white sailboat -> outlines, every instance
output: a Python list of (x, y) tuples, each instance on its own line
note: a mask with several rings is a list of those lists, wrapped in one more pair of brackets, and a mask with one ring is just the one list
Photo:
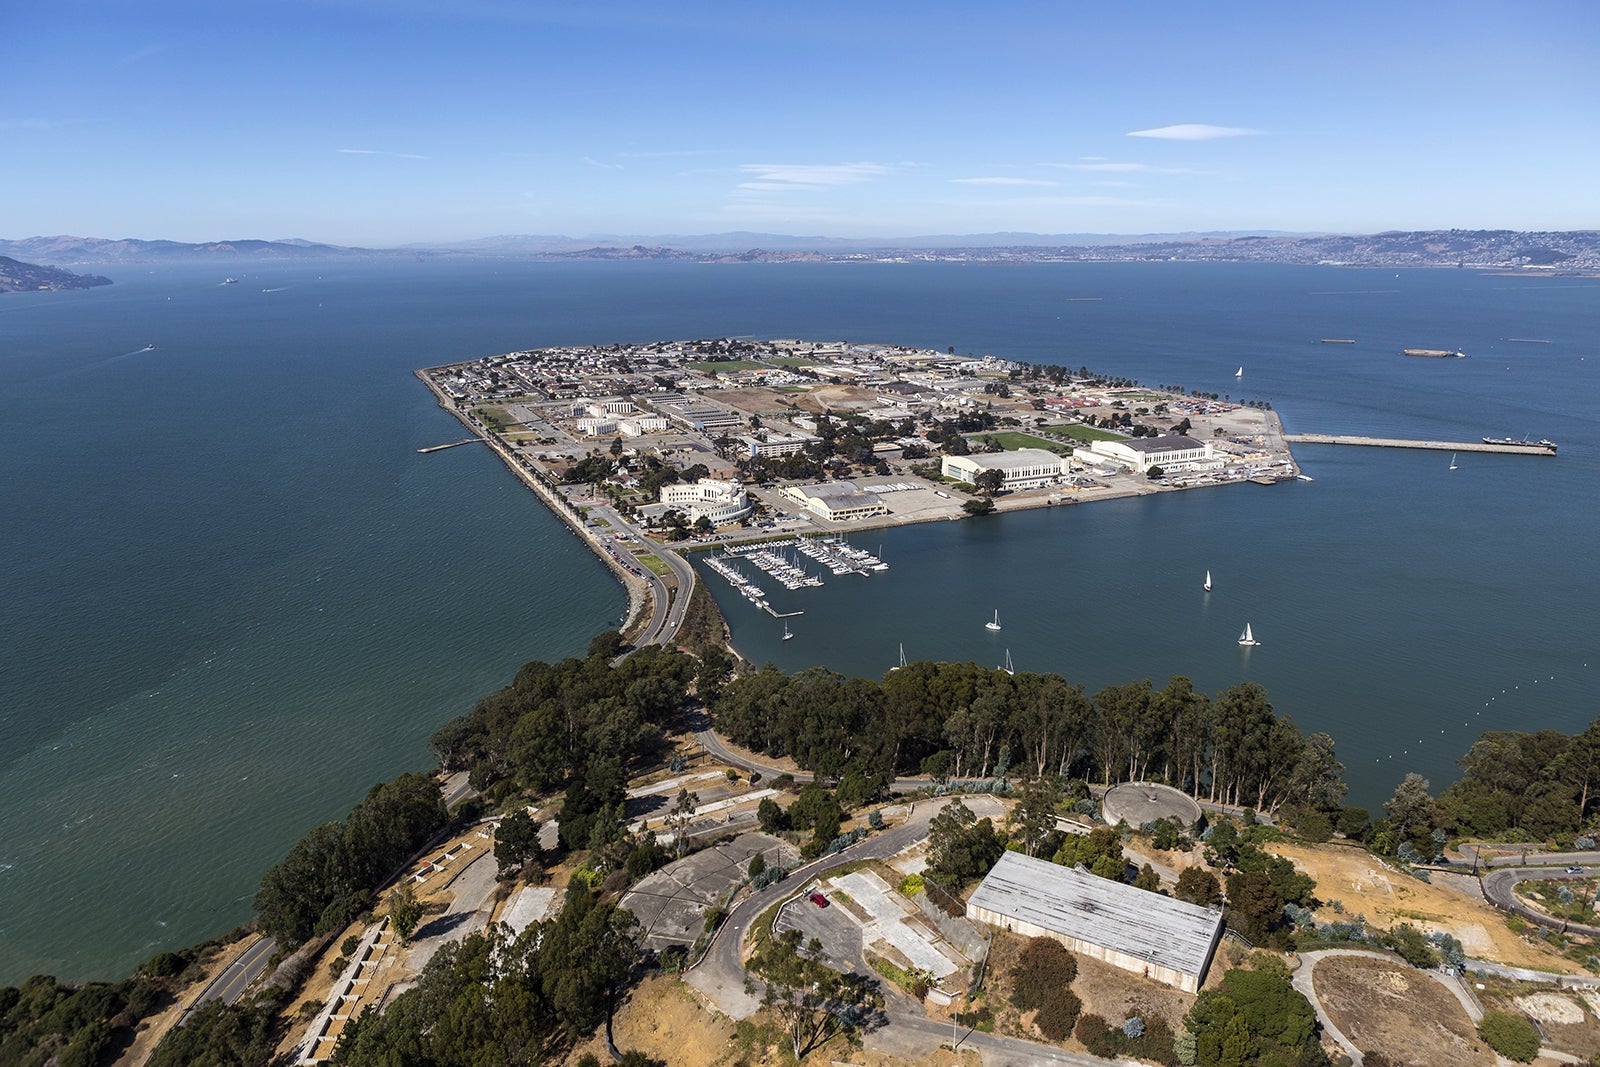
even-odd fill
[(892, 671), (897, 671), (907, 666), (904, 651), (903, 642), (899, 646), (899, 661), (897, 665), (889, 669)]
[(1211, 573), (1207, 569), (1203, 586), (1204, 591), (1209, 592), (1212, 590), (1212, 582)]
[(1450, 464), (1448, 469), (1452, 471), (1458, 469), (1456, 454), (1453, 452)]
[(1243, 372), (1242, 364), (1237, 370), (1235, 376), (1236, 379), (1241, 379)]
[(1260, 644), (1260, 642), (1254, 638), (1251, 626), (1248, 622), (1238, 640), (1238, 644), (1242, 646), (1252, 647)]
[(1009, 649), (1006, 652), (1004, 665), (998, 668), (1008, 675), (1013, 677), (1015, 673)]
[(996, 608), (993, 620), (985, 623), (985, 628), (991, 631), (998, 631), (1002, 628), (998, 621), (998, 612)]
[(788, 627), (787, 623), (785, 621), (784, 628), (784, 632), (781, 640), (787, 641), (793, 638), (794, 636)]

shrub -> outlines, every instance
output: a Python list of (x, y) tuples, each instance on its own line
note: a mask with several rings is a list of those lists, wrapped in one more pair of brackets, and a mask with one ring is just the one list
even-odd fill
[(1133, 1016), (1123, 1022), (1121, 1029), (1125, 1036), (1132, 1040), (1145, 1035), (1145, 1024), (1139, 1016)]
[(1043, 1036), (1052, 1041), (1061, 1041), (1072, 1035), (1082, 1009), (1081, 999), (1069, 989), (1062, 987), (1049, 991), (1035, 1016), (1035, 1024)]
[(1120, 1031), (1113, 1030), (1102, 1017), (1091, 1013), (1080, 1016), (1073, 1032), (1078, 1041), (1083, 1044), (1090, 1055), (1106, 1059), (1113, 1059), (1118, 1055), (1121, 1043), (1118, 1039), (1122, 1037)]
[(1020, 953), (1011, 973), (1012, 986), (1011, 1001), (1019, 1010), (1027, 1011), (1043, 1007), (1051, 991), (1066, 989), (1076, 977), (1077, 967), (1075, 956), (1059, 942), (1047, 937), (1030, 938)]
[(1540, 1037), (1532, 1022), (1521, 1014), (1503, 1011), (1487, 1011), (1478, 1026), (1479, 1035), (1494, 1051), (1518, 1062), (1531, 1062), (1538, 1054), (1540, 1046)]

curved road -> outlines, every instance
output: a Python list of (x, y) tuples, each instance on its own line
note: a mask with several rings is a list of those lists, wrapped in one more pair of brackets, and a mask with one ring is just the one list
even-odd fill
[(1542, 927), (1588, 937), (1600, 937), (1600, 928), (1559, 919), (1525, 905), (1515, 898), (1514, 887), (1519, 882), (1536, 880), (1545, 881), (1579, 880), (1593, 875), (1587, 873), (1567, 874), (1564, 869), (1552, 867), (1500, 867), (1489, 872), (1480, 879), (1484, 894), (1489, 902), (1502, 910), (1514, 913)]

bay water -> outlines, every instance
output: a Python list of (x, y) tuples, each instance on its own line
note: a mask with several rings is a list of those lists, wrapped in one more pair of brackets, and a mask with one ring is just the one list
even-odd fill
[[(874, 264), (718, 265), (379, 260), (107, 268), (112, 288), (0, 298), (0, 551), (0, 983), (35, 973), (114, 978), (155, 952), (218, 934), (246, 917), (259, 874), (313, 823), (338, 817), (375, 782), (427, 764), (426, 736), (532, 659), (580, 654), (591, 635), (618, 622), (625, 600), (615, 581), (481, 445), (418, 456), (416, 448), (465, 436), (410, 373), (418, 367), (543, 345), (745, 335), (887, 342), (1050, 362), (1272, 402), (1289, 430), (1471, 440), (1487, 434), (1555, 438), (1558, 458), (1462, 454), (1453, 473), (1446, 453), (1298, 446), (1310, 484), (1228, 487), (861, 535), (891, 570), (792, 593), (766, 582), (798, 638), (709, 575), (742, 652), (756, 659), (879, 677), (897, 657), (959, 659), (1060, 672), (1088, 687), (1182, 673), (1209, 691), (1251, 677), (1304, 729), (1333, 734), (1358, 803), (1378, 805), (1408, 769), (1446, 784), (1454, 761), (1481, 728), (1578, 729), (1598, 713), (1595, 527), (1599, 478), (1600, 279), (1500, 278), (1471, 272), (1165, 264)], [(1462, 348), (1467, 360), (1403, 359), (1401, 347)], [(1247, 621), (1264, 644), (1246, 653), (1234, 641)], [(992, 635), (981, 624), (997, 609), (1005, 629)]]

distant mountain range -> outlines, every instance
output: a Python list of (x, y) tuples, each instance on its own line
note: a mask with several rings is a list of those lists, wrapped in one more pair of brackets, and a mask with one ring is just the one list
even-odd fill
[(50, 291), (72, 289), (80, 289), (112, 284), (111, 280), (102, 276), (78, 274), (60, 269), (21, 261), (5, 256), (0, 256), (0, 293), (32, 291)]
[(878, 261), (887, 260), (991, 262), (1106, 261), (1264, 262), (1364, 266), (1531, 268), (1568, 272), (1600, 270), (1600, 231), (1527, 232), (1504, 230), (1450, 230), (1442, 231), (1395, 231), (1369, 235), (1299, 234), (1276, 232), (1223, 232), (1135, 235), (1002, 233), (869, 239), (738, 232), (708, 235), (614, 236), (507, 235), (450, 243), (379, 249), (345, 247), (300, 240), (240, 240), (200, 243), (54, 236), (0, 242), (0, 255), (53, 264), (106, 264), (161, 261), (252, 261), (341, 257), (469, 257), (553, 260), (586, 259), (674, 260), (696, 262)]

